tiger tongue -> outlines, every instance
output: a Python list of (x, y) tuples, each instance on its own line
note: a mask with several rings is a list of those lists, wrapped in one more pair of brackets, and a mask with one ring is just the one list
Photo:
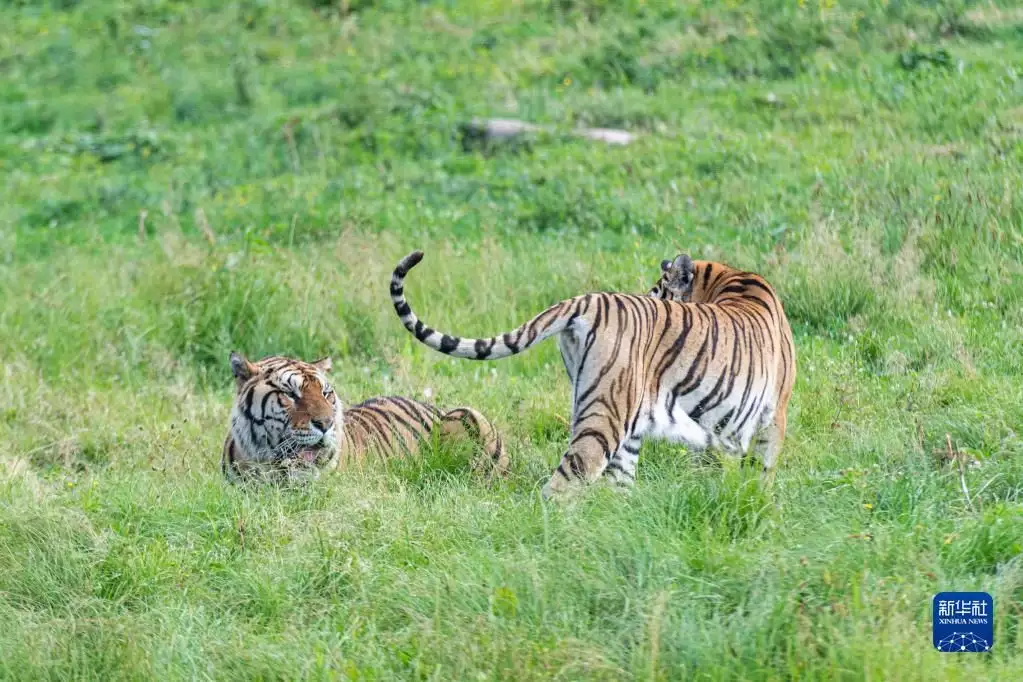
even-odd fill
[(301, 450), (299, 454), (300, 458), (307, 463), (314, 463), (318, 456), (318, 449), (314, 448), (306, 448)]

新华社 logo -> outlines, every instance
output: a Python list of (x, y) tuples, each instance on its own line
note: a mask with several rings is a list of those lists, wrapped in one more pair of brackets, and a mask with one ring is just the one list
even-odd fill
[(934, 595), (932, 609), (932, 630), (933, 644), (938, 651), (951, 653), (980, 652), (991, 651), (994, 641), (993, 599), (990, 594), (983, 592), (945, 592)]

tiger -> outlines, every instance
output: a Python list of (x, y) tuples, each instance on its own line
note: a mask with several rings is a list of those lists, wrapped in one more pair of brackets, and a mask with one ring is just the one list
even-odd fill
[(487, 418), (471, 407), (460, 407), (446, 411), (420, 401), (396, 396), (376, 397), (344, 409), (327, 377), (333, 364), (329, 356), (312, 362), (281, 356), (270, 356), (253, 363), (240, 353), (231, 352), (230, 363), (236, 386), (236, 398), (231, 412), (230, 429), (222, 449), (221, 472), (231, 482), (257, 478), (281, 481), (315, 478), (322, 472), (362, 463), (370, 454), (386, 458), (415, 454), (435, 432), (442, 439), (468, 438), (481, 453), (475, 467), (490, 477), (506, 475), (509, 461), (499, 432)]
[(687, 253), (661, 263), (661, 277), (645, 295), (590, 293), (558, 302), (514, 330), (489, 338), (462, 338), (428, 328), (413, 312), (404, 294), (404, 277), (424, 258), (421, 250), (404, 257), (393, 271), (389, 289), (395, 311), (406, 329), (429, 348), (454, 357), (476, 360), (498, 359), (517, 354), (555, 334), (571, 386), (570, 444), (541, 493), (545, 500), (606, 476), (614, 485), (628, 489), (634, 485), (641, 441), (648, 437), (680, 442), (693, 451), (716, 450), (748, 464), (760, 460), (762, 482), (770, 486), (786, 429), (787, 409), (796, 377), (796, 356), (791, 330), (779, 298), (764, 277), (717, 262), (693, 260)]

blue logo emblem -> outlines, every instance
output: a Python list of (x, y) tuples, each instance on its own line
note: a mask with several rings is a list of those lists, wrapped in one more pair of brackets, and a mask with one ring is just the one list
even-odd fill
[(994, 643), (993, 600), (990, 594), (983, 592), (944, 592), (934, 595), (932, 612), (933, 616), (933, 644), (939, 652), (983, 652), (990, 651)]

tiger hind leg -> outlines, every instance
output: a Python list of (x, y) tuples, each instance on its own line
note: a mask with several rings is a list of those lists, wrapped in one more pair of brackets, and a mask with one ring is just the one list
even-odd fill
[(559, 464), (542, 490), (542, 496), (545, 500), (568, 492), (573, 488), (596, 481), (604, 471), (610, 458), (606, 452), (595, 439), (586, 438), (578, 442), (573, 442), (562, 458)]
[[(573, 437), (568, 449), (542, 491), (543, 498), (548, 499), (556, 495), (567, 492), (574, 487), (595, 482), (604, 474), (610, 463), (619, 454), (621, 445), (631, 441), (632, 434), (621, 434), (615, 430), (608, 428), (609, 417), (601, 413), (594, 412), (573, 420)], [(624, 453), (630, 457), (631, 466), (634, 471), (635, 460), (630, 453)], [(638, 446), (633, 448), (638, 454)], [(623, 473), (626, 465), (621, 465)]]
[(563, 456), (559, 464), (542, 490), (542, 499), (549, 499), (554, 496), (566, 493), (574, 487), (592, 482), (598, 479), (604, 471), (610, 458), (608, 453), (593, 434), (587, 433), (580, 434), (580, 429), (576, 429), (571, 444)]
[(447, 411), (440, 416), (439, 434), (442, 439), (463, 440), (468, 439), (477, 447), (478, 454), (473, 463), (473, 468), (476, 472), (484, 475), (489, 479), (506, 476), (508, 470), (509, 460), (500, 434), (490, 421), (478, 411), (470, 407), (460, 407)]
[[(771, 418), (756, 434), (752, 443), (751, 454), (758, 460), (761, 467), (761, 481), (767, 485), (773, 483), (775, 467), (784, 437), (786, 428), (786, 415), (784, 410), (777, 410)], [(747, 456), (743, 461), (752, 463), (752, 458)]]
[(622, 442), (615, 454), (611, 458), (603, 474), (617, 486), (623, 488), (630, 488), (635, 484), (636, 476), (636, 470), (641, 442), (641, 437), (634, 435)]

